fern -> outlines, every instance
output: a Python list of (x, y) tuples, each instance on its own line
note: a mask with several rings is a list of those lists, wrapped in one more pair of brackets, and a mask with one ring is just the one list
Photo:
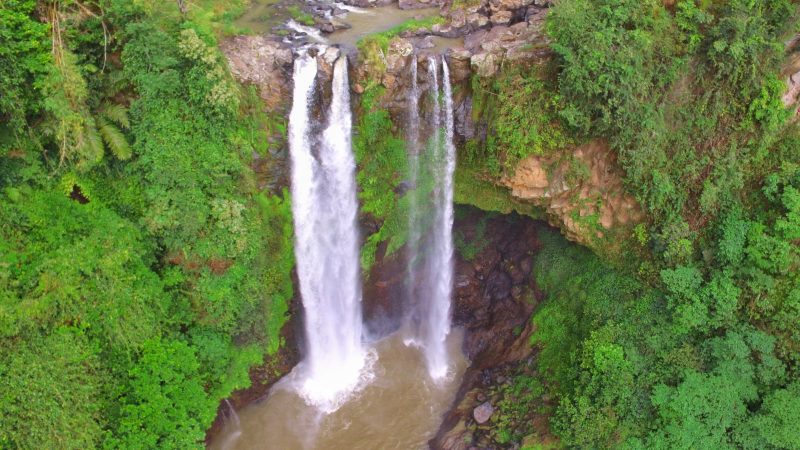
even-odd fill
[(128, 109), (122, 105), (113, 103), (105, 102), (100, 110), (100, 115), (105, 119), (115, 124), (124, 129), (130, 129), (130, 123), (128, 115)]
[(106, 120), (104, 117), (98, 117), (97, 120), (98, 128), (103, 140), (110, 151), (120, 160), (128, 160), (131, 156), (131, 148), (125, 137), (118, 127)]
[(104, 148), (102, 140), (95, 122), (90, 119), (85, 122), (83, 137), (84, 137), (82, 149), (81, 161), (86, 162), (92, 165), (100, 161), (104, 154)]

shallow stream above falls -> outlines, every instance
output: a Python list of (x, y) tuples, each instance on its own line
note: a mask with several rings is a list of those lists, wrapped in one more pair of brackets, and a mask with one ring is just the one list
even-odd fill
[[(413, 19), (424, 19), (439, 15), (439, 8), (427, 8), (402, 10), (395, 4), (365, 8), (349, 7), (337, 2), (329, 2), (341, 9), (347, 8), (346, 14), (331, 17), (332, 22), (347, 24), (349, 28), (340, 29), (328, 34), (318, 34), (316, 30), (309, 30), (319, 38), (311, 37), (312, 42), (341, 45), (355, 50), (358, 41), (368, 35), (385, 32)], [(234, 22), (237, 27), (257, 34), (272, 33), (293, 18), (287, 9), (287, 2), (280, 2), (276, 0), (255, 0), (247, 11)], [(434, 46), (430, 48), (431, 53), (443, 53), (447, 48), (456, 47), (463, 45), (463, 38), (448, 38), (437, 36), (431, 36), (430, 43)], [(297, 5), (303, 5), (298, 1)]]
[(440, 385), (431, 381), (422, 353), (418, 349), (405, 345), (401, 336), (397, 333), (374, 344), (377, 359), (372, 368), (374, 379), (338, 410), (326, 415), (308, 404), (292, 389), (280, 384), (276, 385), (265, 400), (253, 404), (238, 412), (238, 417), (230, 416), (223, 429), (208, 446), (213, 450), (233, 450), (274, 449), (278, 450), (343, 449), (353, 450), (396, 449), (410, 450), (428, 448), (427, 443), (436, 433), (442, 421), (442, 416), (452, 404), (468, 363), (461, 352), (463, 333), (454, 328), (447, 341), (452, 373)]

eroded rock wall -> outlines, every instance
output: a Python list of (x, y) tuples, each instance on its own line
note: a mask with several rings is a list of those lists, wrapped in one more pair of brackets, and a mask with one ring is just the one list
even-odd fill
[(545, 156), (530, 156), (520, 161), (512, 175), (503, 177), (501, 183), (509, 189), (513, 197), (532, 202), (545, 209), (550, 224), (562, 230), (563, 234), (571, 240), (585, 244), (597, 239), (603, 239), (608, 231), (640, 222), (644, 216), (637, 202), (625, 189), (622, 183), (623, 174), (617, 164), (615, 153), (603, 141), (592, 141), (573, 149), (567, 149), (565, 153)]

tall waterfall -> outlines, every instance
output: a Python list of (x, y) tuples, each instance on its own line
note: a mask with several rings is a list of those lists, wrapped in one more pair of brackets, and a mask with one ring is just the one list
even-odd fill
[(289, 121), (289, 139), (292, 167), (292, 202), (295, 230), (295, 248), (298, 275), (305, 316), (307, 355), (299, 367), (298, 391), (308, 401), (327, 413), (336, 410), (359, 385), (365, 375), (367, 352), (362, 344), (362, 321), (357, 216), (358, 205), (356, 196), (355, 163), (351, 147), (351, 115), (346, 56), (340, 56), (334, 66), (331, 102), (327, 126), (321, 135), (315, 135), (311, 117), (317, 73), (317, 59), (304, 52), (295, 60), (293, 103)]
[(408, 93), (407, 124), (406, 138), (408, 145), (409, 175), (408, 212), (408, 232), (407, 247), (408, 251), (407, 274), (407, 287), (406, 294), (409, 306), (405, 320), (406, 335), (404, 340), (407, 345), (418, 345), (420, 314), (422, 313), (417, 306), (417, 259), (419, 251), (420, 229), (419, 192), (418, 185), (419, 179), (421, 146), (420, 141), (420, 120), (419, 107), (420, 93), (418, 79), (418, 62), (415, 54), (411, 60), (411, 87)]
[[(450, 312), (453, 278), (453, 248), (452, 235), (453, 213), (453, 177), (455, 166), (455, 147), (453, 141), (454, 120), (449, 71), (446, 61), (442, 61), (442, 79), (441, 88), (438, 74), (439, 66), (436, 58), (430, 57), (427, 61), (428, 70), (427, 77), (431, 106), (430, 116), (431, 132), (426, 146), (420, 146), (419, 127), (420, 116), (419, 111), (409, 112), (409, 130), (411, 178), (414, 190), (410, 195), (409, 270), (412, 297), (408, 328), (413, 335), (412, 341), (423, 349), (429, 373), (433, 379), (442, 379), (447, 375), (449, 363), (445, 342), (450, 330)], [(412, 98), (418, 96), (416, 85), (416, 62), (412, 62)], [(409, 109), (420, 108), (416, 101), (409, 101)]]

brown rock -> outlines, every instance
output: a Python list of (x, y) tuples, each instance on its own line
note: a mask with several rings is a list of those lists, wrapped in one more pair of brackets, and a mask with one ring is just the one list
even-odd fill
[(497, 72), (499, 66), (500, 58), (493, 53), (478, 53), (480, 54), (473, 55), (470, 60), (471, 66), (474, 71), (479, 77), (488, 78), (494, 76)]
[[(513, 197), (529, 201), (544, 208), (552, 225), (560, 228), (570, 239), (587, 245), (602, 230), (592, 230), (587, 220), (576, 220), (575, 216), (585, 218), (597, 214), (599, 225), (606, 231), (618, 226), (631, 224), (642, 220), (643, 214), (635, 199), (626, 192), (622, 183), (622, 174), (616, 163), (616, 156), (605, 143), (594, 141), (573, 150), (571, 160), (559, 161), (552, 157), (530, 156), (522, 160), (517, 166), (513, 175), (503, 180), (503, 184), (510, 189)], [(571, 173), (572, 160), (587, 169), (585, 174), (577, 174)]]
[(239, 82), (252, 84), (258, 87), (260, 96), (264, 101), (268, 109), (276, 109), (280, 107), (287, 107), (286, 102), (291, 96), (291, 69), (293, 57), (291, 48), (280, 42), (273, 41), (263, 36), (239, 36), (223, 41), (220, 47), (228, 62), (232, 74)]
[(513, 17), (512, 11), (502, 10), (497, 12), (493, 13), (489, 19), (493, 25), (506, 25), (510, 24)]
[(466, 16), (466, 24), (473, 28), (473, 29), (477, 29), (486, 27), (489, 23), (489, 19), (486, 15), (478, 13), (477, 11)]

